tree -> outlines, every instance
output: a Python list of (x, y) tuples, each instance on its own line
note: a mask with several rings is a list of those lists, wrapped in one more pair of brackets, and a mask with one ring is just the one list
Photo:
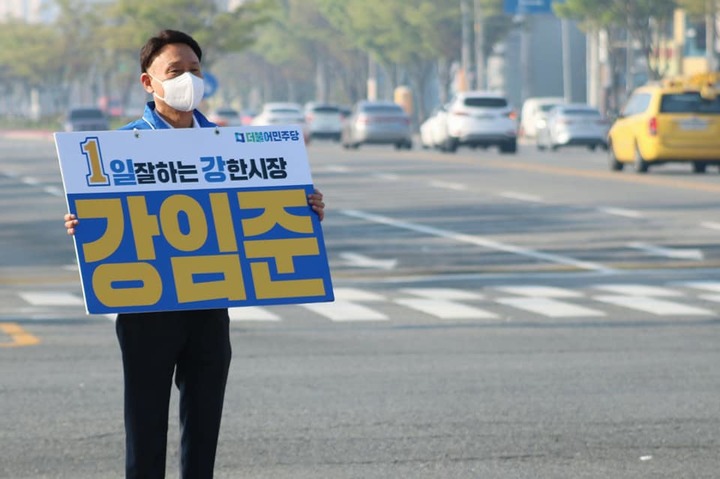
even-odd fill
[(661, 64), (656, 60), (660, 50), (661, 36), (667, 24), (671, 20), (677, 4), (675, 0), (567, 0), (563, 3), (559, 3), (554, 6), (556, 12), (560, 17), (575, 19), (587, 26), (604, 27), (618, 26), (624, 28), (631, 37), (638, 43), (645, 58), (650, 79), (656, 79), (661, 77), (663, 73)]

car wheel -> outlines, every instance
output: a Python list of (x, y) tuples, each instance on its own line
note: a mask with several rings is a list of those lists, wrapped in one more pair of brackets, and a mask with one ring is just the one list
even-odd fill
[(590, 144), (592, 145), (588, 145), (588, 149), (591, 151), (595, 151), (596, 147), (596, 145), (594, 144)]
[(516, 140), (512, 140), (507, 142), (500, 145), (500, 152), (504, 154), (512, 153), (516, 153), (517, 151), (517, 144)]
[(541, 151), (545, 151), (546, 149), (545, 145), (543, 145), (539, 142), (536, 143), (537, 150)]
[(458, 141), (455, 139), (450, 137), (446, 140), (445, 151), (450, 153), (454, 153), (457, 151), (458, 145)]
[(552, 151), (557, 151), (559, 149), (559, 145), (555, 144), (551, 144), (551, 146), (550, 147)]
[(610, 144), (607, 150), (608, 152), (608, 161), (609, 167), (611, 171), (622, 171), (624, 167), (624, 164), (617, 160), (612, 144)]
[(634, 163), (634, 169), (636, 173), (646, 173), (649, 169), (649, 164), (645, 161), (640, 152), (638, 147), (636, 146), (635, 152)]
[(706, 172), (707, 164), (708, 163), (702, 162), (693, 162), (692, 168), (694, 173), (701, 174)]

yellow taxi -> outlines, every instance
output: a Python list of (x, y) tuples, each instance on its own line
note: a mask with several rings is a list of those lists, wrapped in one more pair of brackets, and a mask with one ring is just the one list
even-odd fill
[(693, 172), (704, 173), (708, 165), (720, 165), (720, 71), (664, 80), (637, 88), (632, 94), (619, 117), (615, 120), (608, 134), (609, 165), (611, 170), (617, 171), (622, 170), (625, 164), (632, 164), (636, 172), (645, 174), (651, 166), (672, 162), (683, 162), (692, 164)]

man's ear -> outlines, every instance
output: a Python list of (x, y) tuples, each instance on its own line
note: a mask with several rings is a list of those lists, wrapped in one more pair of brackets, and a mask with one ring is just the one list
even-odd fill
[(146, 73), (142, 73), (140, 77), (140, 80), (146, 92), (151, 94), (154, 93), (154, 90), (151, 83), (152, 81), (151, 77)]

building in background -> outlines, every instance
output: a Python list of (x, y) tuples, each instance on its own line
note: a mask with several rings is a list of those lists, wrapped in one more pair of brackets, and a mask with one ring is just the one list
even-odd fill
[[(567, 39), (563, 42), (563, 28), (562, 21), (552, 14), (536, 14), (524, 16), (523, 23), (509, 35), (503, 48), (504, 65), (501, 70), (494, 68), (494, 78), (489, 78), (487, 83), (503, 91), (515, 106), (519, 107), (526, 98), (547, 96), (554, 97), (565, 97), (572, 102), (587, 102), (587, 71), (586, 38), (574, 22), (567, 22)], [(568, 52), (563, 51), (564, 46), (569, 48)], [(568, 56), (564, 61), (563, 56), (566, 52)], [(501, 71), (502, 77), (496, 77)]]

